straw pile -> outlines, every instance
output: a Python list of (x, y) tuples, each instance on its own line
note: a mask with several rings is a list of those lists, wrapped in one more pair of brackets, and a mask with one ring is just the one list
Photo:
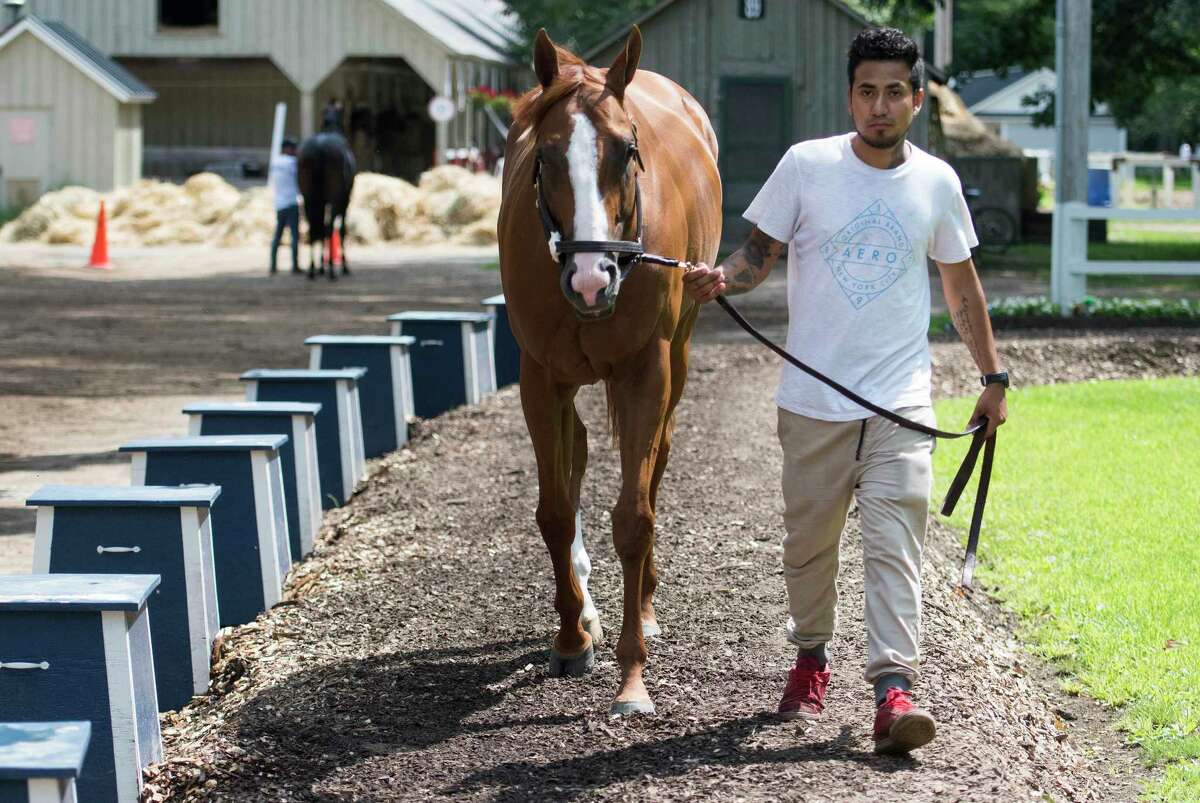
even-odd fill
[[(147, 246), (202, 243), (224, 247), (268, 245), (274, 229), (275, 214), (270, 191), (263, 186), (240, 192), (217, 175), (205, 172), (191, 177), (182, 185), (149, 180), (105, 194), (81, 187), (69, 187), (45, 194), (38, 202), (0, 230), (0, 242), (40, 242), (50, 244), (90, 245), (101, 200), (105, 200), (110, 244), (117, 246)], [(365, 244), (393, 242), (416, 245), (443, 243), (482, 244), (495, 243), (501, 184), (497, 178), (446, 165), (425, 172), (417, 186), (397, 178), (371, 173), (358, 174), (347, 215), (348, 235), (352, 242)]]
[[(1022, 156), (1023, 152), (1017, 145), (993, 132), (981, 121), (967, 109), (960, 96), (949, 87), (929, 80), (927, 84), (929, 94), (936, 100), (942, 140), (934, 147), (938, 154), (945, 157), (968, 156)], [(938, 135), (934, 131), (933, 139)]]

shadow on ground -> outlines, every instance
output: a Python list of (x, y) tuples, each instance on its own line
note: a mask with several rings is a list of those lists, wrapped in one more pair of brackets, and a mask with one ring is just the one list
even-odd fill
[[(407, 752), (434, 777), (460, 776), (464, 766), (474, 770), (435, 789), (437, 794), (506, 800), (573, 799), (604, 788), (642, 778), (666, 780), (712, 766), (732, 773), (766, 765), (801, 765), (806, 762), (853, 762), (885, 775), (919, 766), (916, 760), (881, 758), (855, 747), (851, 727), (843, 726), (835, 738), (778, 748), (745, 744), (761, 729), (781, 723), (774, 714), (760, 713), (681, 735), (643, 738), (617, 749), (555, 750), (553, 734), (602, 730), (611, 735), (605, 719), (577, 714), (556, 714), (535, 708), (530, 716), (512, 715), (529, 706), (506, 699), (514, 692), (526, 692), (544, 684), (586, 682), (546, 678), (543, 671), (549, 657), (542, 638), (496, 642), (469, 647), (394, 653), (298, 672), (247, 701), (236, 717), (237, 741), (255, 767), (270, 774), (285, 773), (291, 789), (311, 789), (324, 778), (372, 756), (389, 756), (390, 762)], [(528, 742), (529, 760), (511, 761), (509, 751), (489, 752), (481, 737), (527, 727), (546, 728), (547, 739)], [(470, 758), (435, 769), (436, 755), (423, 750), (461, 739), (463, 748), (439, 752), (470, 752)]]

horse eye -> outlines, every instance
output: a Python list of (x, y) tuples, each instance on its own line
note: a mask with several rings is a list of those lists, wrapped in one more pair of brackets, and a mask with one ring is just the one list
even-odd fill
[(632, 159), (636, 156), (638, 151), (637, 146), (631, 142), (626, 144), (625, 158), (627, 162)]

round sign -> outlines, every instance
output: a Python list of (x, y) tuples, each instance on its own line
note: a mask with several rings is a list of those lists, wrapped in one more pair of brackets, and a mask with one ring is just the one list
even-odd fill
[(441, 123), (449, 122), (457, 113), (456, 105), (452, 99), (445, 96), (435, 96), (430, 101), (427, 108), (430, 116), (434, 121)]

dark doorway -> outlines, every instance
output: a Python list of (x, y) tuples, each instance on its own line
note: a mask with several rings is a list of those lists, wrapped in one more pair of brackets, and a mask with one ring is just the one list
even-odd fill
[(722, 77), (721, 82), (721, 133), (719, 146), (720, 170), (723, 186), (723, 245), (740, 244), (750, 232), (750, 224), (741, 217), (790, 144), (790, 82), (785, 78), (761, 77)]
[(219, 20), (218, 0), (158, 0), (158, 20), (160, 28), (217, 28)]

